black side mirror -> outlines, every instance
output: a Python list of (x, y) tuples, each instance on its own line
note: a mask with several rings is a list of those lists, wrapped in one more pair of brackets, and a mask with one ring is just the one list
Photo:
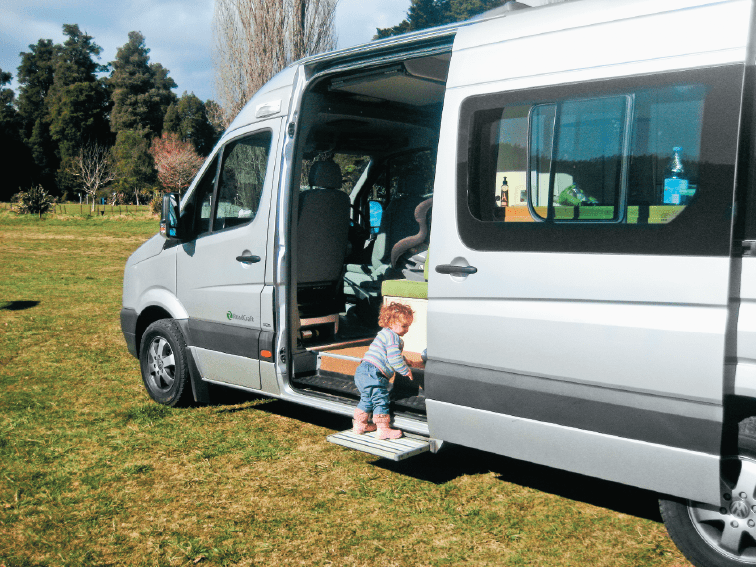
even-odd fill
[(176, 240), (181, 240), (182, 235), (179, 229), (180, 208), (180, 198), (178, 193), (167, 193), (163, 195), (161, 218), (160, 223), (160, 234), (167, 239)]

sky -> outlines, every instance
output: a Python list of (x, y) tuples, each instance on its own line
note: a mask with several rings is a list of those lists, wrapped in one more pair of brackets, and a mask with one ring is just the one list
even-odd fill
[[(179, 87), (174, 91), (179, 97), (184, 91), (192, 92), (202, 100), (214, 98), (211, 53), (211, 31), (213, 8), (213, 0), (0, 0), (0, 68), (14, 76), (11, 87), (17, 88), (15, 77), (21, 59), (18, 53), (29, 52), (29, 44), (36, 44), (39, 39), (51, 39), (56, 43), (63, 43), (65, 39), (62, 33), (62, 24), (78, 24), (81, 30), (93, 37), (95, 43), (104, 48), (99, 60), (103, 64), (114, 60), (118, 48), (127, 42), (129, 31), (139, 31), (144, 35), (151, 62), (163, 64)], [(411, 0), (340, 0), (336, 12), (336, 29), (339, 49), (370, 41), (378, 28), (394, 26), (404, 20)]]

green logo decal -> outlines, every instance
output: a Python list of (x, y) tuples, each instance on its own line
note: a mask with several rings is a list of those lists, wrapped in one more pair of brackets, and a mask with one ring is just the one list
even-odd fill
[(227, 319), (231, 320), (233, 319), (233, 315), (231, 311), (228, 311), (227, 314)]

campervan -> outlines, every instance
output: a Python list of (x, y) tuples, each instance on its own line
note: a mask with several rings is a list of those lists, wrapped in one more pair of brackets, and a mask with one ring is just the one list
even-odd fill
[(143, 382), (154, 401), (172, 406), (205, 401), (216, 383), (351, 417), (357, 398), (352, 373), (376, 331), (376, 313), (383, 302), (406, 302), (416, 314), (404, 347), (416, 381), (393, 382), (394, 425), (409, 433), (406, 450), (390, 439), (374, 450), (398, 457), (452, 443), (658, 492), (663, 519), (673, 540), (696, 566), (756, 565), (756, 296), (755, 21), (750, 0), (578, 0), (534, 8), (511, 4), (471, 20), (309, 57), (284, 69), (254, 95), (221, 138), (184, 196), (165, 196), (161, 231), (132, 254), (125, 267), (121, 325), (130, 352), (140, 360)]

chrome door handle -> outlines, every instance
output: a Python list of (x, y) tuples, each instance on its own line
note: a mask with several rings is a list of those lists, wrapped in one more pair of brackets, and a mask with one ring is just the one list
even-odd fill
[(243, 255), (241, 256), (237, 256), (236, 259), (237, 261), (247, 263), (256, 263), (261, 261), (261, 257), (254, 255)]
[(435, 271), (440, 274), (455, 275), (461, 274), (468, 275), (477, 273), (477, 268), (473, 266), (459, 266), (448, 264), (443, 264), (435, 266)]

